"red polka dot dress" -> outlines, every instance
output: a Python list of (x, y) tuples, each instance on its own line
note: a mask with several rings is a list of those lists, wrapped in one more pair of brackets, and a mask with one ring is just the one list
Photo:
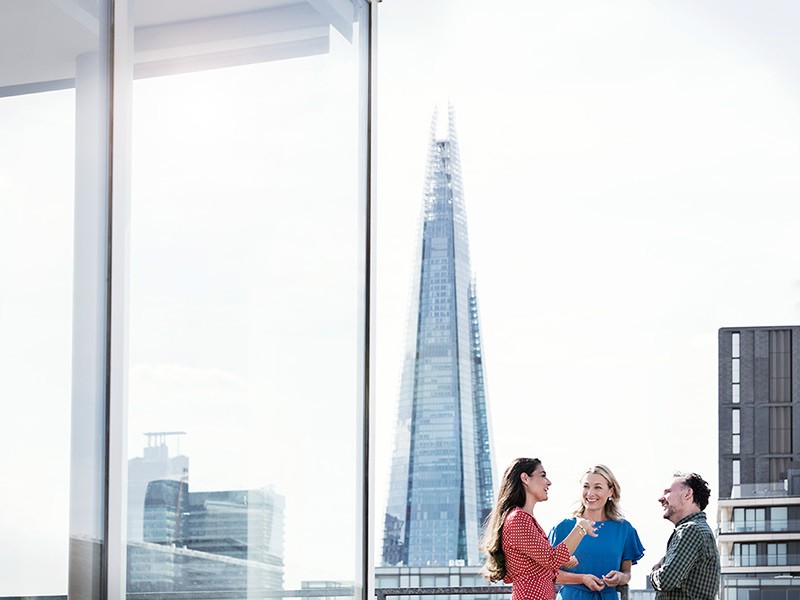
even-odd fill
[(556, 596), (554, 582), (558, 569), (570, 559), (570, 552), (563, 542), (555, 547), (551, 546), (544, 531), (534, 517), (520, 508), (514, 508), (508, 514), (504, 522), (502, 534), (502, 545), (506, 560), (506, 568), (507, 574), (503, 582), (513, 584), (512, 600), (553, 600)]

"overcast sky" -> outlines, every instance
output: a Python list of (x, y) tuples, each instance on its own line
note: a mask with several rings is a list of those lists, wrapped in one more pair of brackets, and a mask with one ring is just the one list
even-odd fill
[[(497, 472), (517, 456), (539, 456), (553, 481), (550, 500), (535, 510), (546, 528), (566, 515), (584, 468), (595, 461), (610, 465), (622, 483), (623, 505), (648, 550), (632, 581), (637, 588), (662, 552), (672, 525), (662, 520), (656, 500), (675, 469), (697, 470), (717, 489), (717, 329), (724, 326), (791, 325), (800, 323), (800, 263), (797, 252), (800, 140), (798, 12), (794, 1), (605, 1), (502, 3), (473, 0), (384, 0), (379, 8), (377, 457), (376, 550), (382, 521), (430, 120), (434, 107), (452, 101), (457, 119), (473, 266), (477, 278)], [(353, 414), (347, 410), (355, 389), (356, 214), (354, 111), (356, 76), (346, 42), (334, 33), (332, 55), (137, 83), (134, 101), (134, 207), (132, 213), (131, 456), (139, 456), (144, 430), (187, 430), (180, 449), (189, 456), (193, 490), (273, 486), (287, 498), (286, 585), (297, 587), (301, 579), (351, 579), (354, 477)], [(0, 494), (0, 538), (12, 540), (0, 562), (1, 593), (64, 593), (66, 561), (70, 330), (74, 106), (70, 91), (0, 101), (0, 152), (0, 341), (5, 398), (20, 398), (12, 419), (3, 420), (0, 452), (26, 460), (7, 461), (7, 482), (25, 482), (27, 494)], [(323, 518), (327, 535), (321, 537), (309, 515)], [(32, 555), (50, 566), (47, 582)]]

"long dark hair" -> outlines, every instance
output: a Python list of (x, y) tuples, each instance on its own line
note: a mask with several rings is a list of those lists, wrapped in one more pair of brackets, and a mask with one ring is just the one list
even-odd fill
[(521, 478), (522, 472), (531, 475), (542, 462), (536, 458), (518, 458), (508, 466), (503, 476), (498, 493), (497, 501), (492, 511), (486, 520), (479, 548), (486, 557), (486, 561), (481, 570), (482, 576), (490, 582), (501, 581), (506, 575), (506, 564), (505, 555), (502, 548), (502, 531), (505, 518), (511, 509), (524, 506), (526, 498), (525, 490), (522, 484)]

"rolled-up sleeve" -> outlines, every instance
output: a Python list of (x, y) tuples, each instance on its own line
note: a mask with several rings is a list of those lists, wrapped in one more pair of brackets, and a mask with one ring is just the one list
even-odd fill
[(688, 575), (698, 555), (703, 549), (703, 539), (694, 528), (688, 527), (673, 532), (673, 537), (668, 545), (667, 553), (660, 567), (651, 572), (651, 581), (655, 589), (659, 591), (667, 591), (681, 587)]

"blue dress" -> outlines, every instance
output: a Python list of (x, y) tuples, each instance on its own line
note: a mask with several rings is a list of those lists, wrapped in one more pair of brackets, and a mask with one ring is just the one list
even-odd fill
[[(619, 570), (623, 561), (630, 560), (634, 564), (644, 556), (644, 548), (636, 531), (630, 523), (624, 520), (618, 521), (609, 520), (596, 522), (598, 537), (584, 536), (574, 554), (580, 563), (568, 572), (594, 575), (600, 578), (612, 570)], [(565, 600), (617, 600), (619, 596), (615, 587), (607, 587), (599, 592), (592, 591), (582, 584), (562, 585), (558, 598)], [(576, 518), (564, 520), (551, 530), (549, 537), (551, 544), (555, 545), (565, 539), (575, 526)]]

